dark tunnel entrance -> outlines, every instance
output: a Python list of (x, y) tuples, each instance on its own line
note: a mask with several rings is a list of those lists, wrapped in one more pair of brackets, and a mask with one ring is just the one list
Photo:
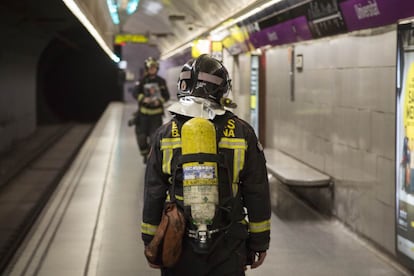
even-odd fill
[(93, 38), (81, 25), (59, 34), (49, 43), (39, 60), (37, 82), (37, 117), (38, 125), (71, 121), (78, 122), (95, 122), (102, 114), (109, 102), (122, 100), (122, 83), (120, 77), (120, 72), (116, 63), (110, 59)]

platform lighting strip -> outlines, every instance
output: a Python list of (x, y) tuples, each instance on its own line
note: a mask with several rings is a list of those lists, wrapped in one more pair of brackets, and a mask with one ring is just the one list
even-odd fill
[(119, 12), (125, 11), (127, 15), (131, 15), (132, 14), (137, 10), (140, 0), (128, 0), (125, 7), (125, 3), (123, 0), (122, 2), (117, 0), (107, 0), (107, 4), (108, 8), (112, 21), (115, 25), (119, 25), (120, 23), (120, 19)]
[(412, 18), (404, 19), (399, 21), (399, 22), (397, 23), (402, 24), (414, 23), (414, 17)]
[(138, 7), (140, 0), (129, 0), (127, 5), (126, 10), (127, 14), (130, 15), (136, 11)]
[(120, 19), (118, 13), (118, 6), (116, 4), (113, 0), (107, 0), (107, 4), (110, 15), (113, 23), (116, 25), (120, 24)]
[(231, 26), (234, 25), (239, 22), (246, 19), (251, 16), (283, 0), (272, 0), (246, 13), (235, 19), (230, 21), (231, 22), (226, 23), (210, 32), (210, 34), (213, 34), (218, 33)]
[(78, 6), (74, 1), (75, 0), (62, 0), (65, 4), (71, 11), (80, 21), (94, 38), (100, 46), (106, 53), (111, 59), (117, 63), (121, 60), (120, 59), (117, 55), (113, 53), (99, 33)]
[(161, 56), (161, 59), (168, 59), (170, 57), (175, 56), (173, 55), (177, 54), (182, 51), (189, 47), (191, 47), (193, 46), (193, 42), (189, 42), (175, 49), (170, 52), (169, 52), (166, 54)]
[[(283, 0), (272, 0), (240, 16), (230, 22), (226, 23), (215, 29), (210, 32), (210, 35), (213, 35), (219, 33), (225, 29), (261, 11)], [(172, 56), (173, 56), (186, 48), (192, 46), (192, 42), (190, 42), (183, 45), (176, 49), (171, 51), (166, 54), (161, 56), (161, 59), (166, 59)]]

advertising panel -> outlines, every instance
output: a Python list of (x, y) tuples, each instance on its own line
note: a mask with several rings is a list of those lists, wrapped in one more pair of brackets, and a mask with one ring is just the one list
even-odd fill
[(245, 27), (249, 35), (248, 41), (256, 48), (260, 48), (266, 46), (273, 46), (320, 38), (348, 32), (358, 30), (383, 26), (397, 23), (399, 19), (406, 18), (414, 15), (414, 7), (413, 0), (311, 0), (287, 4), (283, 2), (286, 5), (275, 5), (271, 10), (270, 8), (249, 19), (244, 20), (240, 24)]
[(251, 55), (250, 87), (250, 121), (255, 131), (256, 135), (259, 135), (259, 110), (258, 106), (259, 98), (258, 100), (259, 94), (259, 59), (260, 57), (256, 55)]
[(250, 40), (253, 45), (257, 48), (266, 45), (278, 45), (311, 39), (312, 36), (308, 27), (305, 15), (300, 17), (283, 22), (271, 27), (269, 27), (261, 31), (250, 34)]
[(269, 45), (273, 46), (297, 42), (346, 32), (346, 26), (337, 0), (319, 0), (317, 1), (304, 1), (292, 6), (281, 10), (268, 11), (269, 15), (263, 15), (264, 19), (252, 22), (248, 19), (244, 23), (249, 33), (249, 40), (254, 47), (258, 48)]
[(396, 88), (396, 248), (397, 254), (401, 260), (412, 268), (414, 267), (414, 155), (410, 154), (414, 151), (414, 23), (398, 24), (397, 39)]
[(340, 4), (343, 16), (344, 16), (348, 31), (352, 31), (357, 30), (382, 26), (394, 23), (399, 19), (408, 17), (414, 15), (414, 6), (412, 0), (395, 0), (391, 1), (387, 0), (349, 0), (341, 3)]

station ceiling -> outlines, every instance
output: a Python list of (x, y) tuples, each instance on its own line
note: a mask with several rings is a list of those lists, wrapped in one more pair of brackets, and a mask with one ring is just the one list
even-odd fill
[[(162, 55), (182, 45), (187, 43), (218, 26), (225, 21), (250, 9), (269, 1), (266, 0), (156, 0), (140, 0), (138, 8), (136, 12), (122, 20), (121, 24), (113, 25), (107, 6), (107, 0), (73, 0), (96, 28), (109, 47), (113, 47), (114, 37), (118, 34), (142, 34), (149, 38), (149, 43), (157, 46)], [(0, 1), (0, 25), (6, 26), (7, 33), (2, 35), (8, 37), (19, 36), (22, 28), (29, 30), (33, 36), (46, 37), (59, 37), (63, 41), (76, 44), (76, 41), (70, 41), (70, 38), (65, 38), (65, 33), (69, 28), (78, 27), (79, 23), (76, 18), (61, 0), (21, 0), (17, 1)]]
[(138, 11), (129, 17), (120, 28), (118, 32), (133, 33), (139, 33), (148, 35), (151, 43), (156, 44), (159, 48), (161, 53), (165, 53), (178, 47), (188, 42), (207, 31), (246, 9), (268, 1), (246, 0), (175, 0), (140, 0)]

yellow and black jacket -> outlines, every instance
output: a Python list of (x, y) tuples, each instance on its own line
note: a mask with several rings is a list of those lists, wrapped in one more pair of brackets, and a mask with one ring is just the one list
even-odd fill
[[(236, 235), (247, 241), (247, 245), (250, 250), (258, 252), (268, 250), (270, 238), (270, 224), (271, 210), (267, 172), (263, 150), (251, 126), (232, 113), (227, 111), (224, 115), (215, 117), (213, 121), (216, 128), (218, 151), (223, 161), (219, 169), (219, 192), (220, 210), (228, 210), (217, 214), (213, 223), (213, 227), (224, 229), (231, 232), (227, 226), (232, 222), (246, 229), (244, 234), (237, 230)], [(181, 155), (181, 127), (190, 118), (179, 115), (175, 115), (170, 122), (163, 125), (155, 133), (151, 150), (146, 169), (144, 195), (143, 220), (141, 226), (142, 239), (146, 245), (150, 242), (160, 221), (164, 204), (171, 192), (172, 183), (175, 182), (174, 194), (179, 206), (183, 206), (182, 174), (177, 166), (177, 157)], [(187, 227), (191, 227), (191, 223), (187, 223)], [(247, 217), (244, 211), (247, 210)], [(235, 233), (230, 233), (233, 237)]]
[[(161, 115), (164, 113), (163, 104), (169, 100), (170, 96), (168, 89), (166, 85), (166, 81), (161, 77), (157, 75), (153, 76), (147, 75), (142, 79), (133, 91), (133, 95), (137, 101), (139, 109), (139, 113), (146, 115)], [(155, 105), (150, 103), (144, 103), (144, 98), (148, 96), (148, 87), (156, 87), (157, 91), (157, 95), (155, 96), (159, 101), (159, 103)]]

